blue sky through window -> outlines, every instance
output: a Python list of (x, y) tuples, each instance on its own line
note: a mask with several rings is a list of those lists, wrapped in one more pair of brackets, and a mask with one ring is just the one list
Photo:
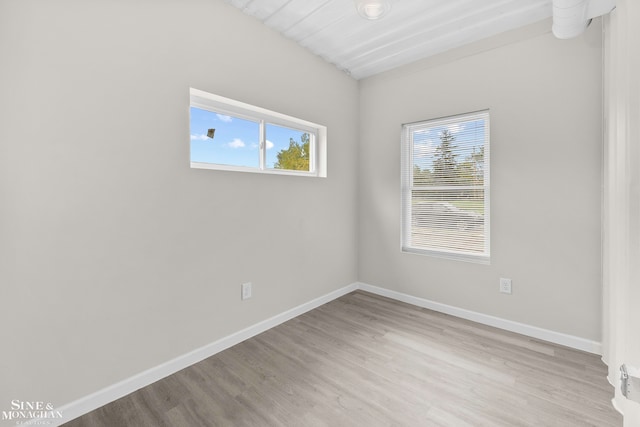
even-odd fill
[[(259, 123), (226, 115), (216, 113), (191, 106), (190, 112), (191, 146), (191, 161), (196, 162), (221, 164), (237, 166), (259, 167)], [(207, 137), (207, 131), (212, 128), (216, 130), (213, 139)]]
[(418, 129), (413, 132), (413, 156), (414, 164), (422, 168), (432, 169), (434, 157), (437, 148), (441, 143), (440, 135), (446, 128), (455, 138), (453, 145), (458, 148), (453, 152), (458, 155), (457, 160), (462, 161), (475, 150), (478, 153), (485, 144), (485, 119), (477, 119), (468, 121), (455, 123), (450, 125), (440, 125)]
[[(260, 126), (258, 122), (213, 112), (195, 107), (190, 107), (190, 121), (191, 161), (196, 162), (251, 167), (258, 168), (260, 156), (259, 150), (260, 134)], [(280, 151), (289, 147), (290, 137), (300, 144), (302, 131), (271, 124), (267, 124), (266, 146), (267, 150), (266, 163), (266, 168), (272, 168), (277, 160), (277, 155)], [(207, 136), (208, 129), (215, 129), (215, 134), (213, 140)]]

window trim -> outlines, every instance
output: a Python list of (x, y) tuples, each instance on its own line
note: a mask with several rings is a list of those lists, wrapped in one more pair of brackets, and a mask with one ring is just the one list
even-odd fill
[[(491, 253), (490, 199), (490, 109), (483, 110), (409, 123), (402, 124), (401, 130), (401, 251), (405, 253), (423, 255), (440, 258), (484, 264), (490, 264)], [(480, 254), (444, 249), (420, 248), (409, 245), (412, 226), (412, 210), (409, 203), (413, 186), (411, 182), (413, 173), (405, 173), (407, 166), (412, 172), (413, 168), (413, 153), (414, 145), (412, 135), (413, 130), (427, 126), (436, 126), (453, 124), (474, 119), (481, 119), (485, 120), (484, 171), (483, 183), (484, 201), (484, 253)], [(440, 189), (449, 187), (441, 185)]]
[[(258, 167), (240, 166), (216, 163), (190, 162), (191, 168), (283, 175), (315, 177), (327, 177), (327, 127), (308, 121), (217, 95), (190, 87), (190, 106), (215, 113), (225, 114), (258, 123), (260, 127), (260, 158)], [(265, 164), (266, 160), (266, 127), (270, 124), (309, 133), (310, 137), (309, 163), (310, 171), (268, 168)]]

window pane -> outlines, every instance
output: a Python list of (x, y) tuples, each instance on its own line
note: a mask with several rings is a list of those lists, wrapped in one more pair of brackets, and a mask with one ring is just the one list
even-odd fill
[(484, 191), (482, 187), (472, 189), (458, 190), (453, 189), (443, 190), (415, 190), (411, 192), (411, 246), (439, 250), (450, 250), (482, 254), (485, 250)]
[(482, 185), (484, 180), (485, 119), (475, 119), (445, 125), (425, 126), (413, 131), (412, 137), (413, 141), (412, 159), (413, 163), (413, 185), (417, 186), (432, 185)]
[(403, 223), (402, 246), (405, 251), (433, 254), (437, 253), (458, 259), (488, 262), (490, 253), (489, 228), (489, 112), (479, 112), (405, 125), (403, 133), (402, 179), (403, 191)]
[(259, 134), (260, 124), (256, 122), (200, 109), (192, 106), (190, 112), (191, 146), (191, 161), (195, 162), (259, 168)]
[(270, 124), (266, 124), (266, 168), (306, 171), (310, 171), (310, 143), (311, 135), (306, 132), (298, 130)]

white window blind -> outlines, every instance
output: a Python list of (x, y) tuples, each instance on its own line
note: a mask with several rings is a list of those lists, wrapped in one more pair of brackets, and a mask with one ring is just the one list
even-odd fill
[(402, 142), (402, 251), (427, 254), (488, 263), (490, 254), (489, 229), (490, 206), (489, 201), (489, 111), (483, 111), (403, 125)]

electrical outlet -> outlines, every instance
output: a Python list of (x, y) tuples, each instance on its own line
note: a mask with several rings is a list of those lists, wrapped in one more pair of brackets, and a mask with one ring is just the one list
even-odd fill
[(244, 300), (251, 298), (252, 294), (252, 283), (250, 282), (246, 282), (248, 283), (243, 283), (241, 287), (241, 299)]
[(505, 278), (500, 278), (500, 284), (499, 289), (501, 293), (510, 294), (512, 293), (512, 283), (511, 279)]

